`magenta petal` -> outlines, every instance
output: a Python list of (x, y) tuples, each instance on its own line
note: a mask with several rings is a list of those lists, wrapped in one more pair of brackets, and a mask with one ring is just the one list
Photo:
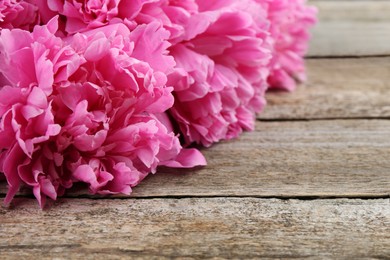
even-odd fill
[(45, 46), (42, 45), (38, 43), (34, 43), (33, 46), (32, 50), (35, 57), (35, 64), (36, 64), (35, 68), (36, 78), (40, 88), (48, 95), (52, 92), (52, 87), (54, 80), (54, 78), (53, 65), (51, 61), (47, 59), (48, 51)]
[(47, 97), (42, 89), (37, 87), (34, 87), (29, 95), (27, 99), (27, 103), (33, 106), (41, 108), (46, 108), (48, 104), (47, 99)]
[(4, 156), (3, 170), (9, 186), (7, 194), (4, 200), (4, 202), (7, 206), (9, 204), (15, 195), (18, 191), (21, 184), (21, 180), (19, 176), (18, 169), (18, 165), (23, 163), (25, 156), (23, 152), (17, 144), (15, 144), (8, 152), (6, 156), (5, 158)]
[(107, 55), (108, 52), (110, 47), (109, 43), (106, 38), (101, 38), (101, 39), (94, 41), (88, 46), (84, 54), (84, 56), (87, 60), (91, 61), (95, 61), (99, 60), (106, 55)]
[(166, 73), (170, 71), (175, 64), (173, 57), (164, 55), (165, 50), (171, 45), (165, 40), (169, 38), (169, 32), (165, 30), (161, 27), (160, 23), (156, 21), (151, 23), (147, 25), (141, 25), (136, 28), (131, 34), (130, 38), (135, 44), (134, 50), (132, 55), (136, 58), (148, 62), (153, 69)]
[(57, 193), (55, 188), (52, 183), (49, 179), (43, 178), (45, 179), (40, 180), (39, 183), (42, 193), (54, 200), (56, 200), (57, 196)]
[(107, 131), (105, 130), (100, 130), (102, 131), (98, 131), (95, 135), (89, 135), (85, 134), (75, 137), (74, 142), (75, 147), (76, 147), (81, 151), (92, 151), (102, 146), (102, 145), (105, 141), (107, 136)]
[(33, 193), (38, 202), (39, 205), (41, 209), (44, 207), (46, 201), (46, 197), (44, 196), (42, 196), (40, 186), (38, 185), (33, 187)]
[(175, 159), (170, 161), (163, 162), (162, 165), (175, 168), (190, 168), (196, 166), (203, 166), (207, 165), (206, 159), (200, 151), (196, 149), (182, 149)]
[(96, 167), (95, 169), (91, 167), (91, 165), (82, 165), (80, 166), (74, 171), (73, 176), (76, 180), (84, 182), (90, 184), (90, 190), (93, 194), (97, 192), (110, 181), (115, 177), (111, 174), (105, 171), (100, 170), (100, 164), (97, 162), (93, 162), (92, 161), (92, 166)]

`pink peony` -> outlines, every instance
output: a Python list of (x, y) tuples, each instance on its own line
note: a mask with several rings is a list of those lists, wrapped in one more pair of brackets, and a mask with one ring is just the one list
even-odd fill
[(0, 29), (5, 28), (11, 29), (14, 28), (18, 28), (26, 30), (30, 30), (35, 25), (39, 22), (39, 15), (38, 8), (35, 4), (35, 0), (2, 0), (0, 3)]
[[(172, 116), (176, 120), (187, 143), (195, 142), (207, 146), (224, 139), (236, 138), (244, 130), (254, 130), (255, 112), (260, 112), (265, 104), (264, 93), (267, 87), (266, 82), (271, 51), (268, 41), (267, 22), (264, 10), (261, 6), (249, 1), (244, 2), (252, 5), (253, 14), (246, 11), (247, 4), (219, 0), (214, 2), (198, 1), (199, 7), (199, 12), (194, 14), (188, 13), (189, 18), (185, 20), (184, 27), (186, 32), (181, 42), (175, 44), (170, 48), (170, 52), (174, 57), (177, 63), (176, 72), (170, 75), (170, 83), (174, 85), (175, 95), (175, 103), (171, 111)], [(257, 9), (257, 16), (253, 15)]]
[[(132, 187), (136, 185), (150, 172), (155, 172), (159, 165), (174, 167), (188, 167), (205, 164), (204, 157), (195, 149), (182, 149), (177, 136), (173, 132), (163, 113), (173, 105), (172, 88), (166, 86), (167, 79), (164, 72), (170, 70), (174, 63), (172, 59), (164, 54), (164, 48), (161, 42), (167, 33), (155, 23), (138, 27), (132, 34), (125, 26), (120, 24), (108, 26), (64, 39), (55, 37), (57, 20), (52, 20), (46, 26), (36, 27), (32, 33), (19, 30), (3, 30), (0, 37), (0, 71), (8, 82), (0, 89), (0, 133), (3, 137), (0, 142), (0, 170), (4, 173), (10, 188), (4, 203), (9, 203), (22, 183), (32, 187), (35, 196), (42, 208), (47, 197), (54, 199), (60, 195), (76, 181), (88, 183), (92, 193), (108, 194), (119, 193), (129, 194)], [(137, 58), (150, 59), (147, 55), (135, 52), (137, 48), (142, 48), (143, 40), (137, 37), (145, 37), (158, 41), (150, 46), (156, 46), (155, 50), (148, 45), (148, 50), (156, 59), (165, 62), (156, 62), (152, 65)]]
[(314, 7), (306, 6), (304, 0), (270, 0), (268, 3), (268, 18), (270, 21), (270, 32), (272, 37), (274, 50), (272, 59), (270, 64), (271, 72), (268, 81), (271, 88), (279, 88), (291, 91), (295, 89), (296, 85), (296, 81), (304, 81), (306, 77), (303, 55), (305, 55), (308, 47), (309, 35), (309, 30), (316, 22), (316, 15), (317, 11)]
[(176, 62), (175, 72), (169, 74), (169, 84), (174, 87), (175, 103), (170, 112), (180, 129), (187, 145), (194, 142), (207, 146), (224, 139), (230, 139), (236, 137), (244, 130), (253, 130), (255, 113), (261, 111), (265, 103), (264, 94), (267, 86), (266, 81), (271, 50), (266, 12), (262, 5), (250, 0), (240, 1), (197, 1), (193, 0), (179, 1), (160, 0), (147, 2), (136, 12), (121, 13), (121, 17), (128, 26), (146, 24), (158, 20), (170, 33), (169, 41), (173, 44), (169, 49)]

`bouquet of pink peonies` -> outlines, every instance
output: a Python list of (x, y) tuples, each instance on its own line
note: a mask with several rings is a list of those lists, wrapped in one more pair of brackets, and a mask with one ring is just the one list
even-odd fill
[(130, 194), (132, 188), (160, 166), (183, 168), (206, 165), (205, 158), (192, 144), (209, 146), (216, 142), (237, 137), (245, 130), (253, 130), (256, 113), (260, 112), (266, 103), (264, 95), (268, 88), (294, 89), (297, 81), (305, 80), (303, 56), (307, 48), (310, 27), (316, 22), (316, 9), (305, 5), (305, 0), (49, 0), (5, 0), (0, 2), (0, 169), (9, 185), (4, 204), (9, 204), (22, 185), (31, 188), (42, 208), (47, 198), (54, 200), (77, 182), (87, 183), (92, 194)]

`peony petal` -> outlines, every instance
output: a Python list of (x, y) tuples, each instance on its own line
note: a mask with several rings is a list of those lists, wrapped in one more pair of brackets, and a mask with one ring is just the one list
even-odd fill
[(24, 161), (26, 157), (25, 157), (24, 153), (16, 143), (7, 153), (6, 157), (4, 157), (3, 169), (5, 177), (8, 183), (8, 190), (4, 202), (5, 205), (9, 205), (9, 204), (15, 195), (18, 191), (21, 184), (21, 180), (19, 176), (18, 169), (18, 165), (21, 165), (26, 162)]
[(205, 158), (198, 149), (182, 149), (175, 159), (170, 161), (163, 162), (159, 165), (162, 165), (175, 168), (190, 168), (196, 166), (203, 166), (207, 165), (206, 159)]
[(106, 38), (102, 38), (97, 40), (96, 40), (89, 44), (89, 45), (85, 51), (84, 54), (84, 56), (87, 60), (92, 61), (97, 61), (101, 59), (106, 55), (107, 55), (110, 47), (110, 45)]

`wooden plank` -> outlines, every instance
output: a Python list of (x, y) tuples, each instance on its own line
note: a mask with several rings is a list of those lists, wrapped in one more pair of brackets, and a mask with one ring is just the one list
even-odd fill
[(349, 200), (345, 199), (308, 201), (246, 198), (191, 198), (187, 199), (91, 200), (87, 199), (64, 199), (46, 211), (39, 210), (34, 201), (28, 199), (18, 200), (16, 209), (0, 209), (0, 230), (3, 235), (0, 239), (1, 258), (16, 258), (25, 257), (37, 259), (47, 258), (117, 259), (126, 257), (155, 258), (232, 258), (307, 258), (311, 259), (326, 258), (360, 259), (364, 258), (387, 259), (390, 254), (390, 199), (370, 200)]
[(209, 162), (208, 166), (202, 169), (179, 172), (175, 171), (162, 171), (158, 174), (147, 179), (135, 190), (134, 196), (188, 195), (209, 196), (278, 196), (282, 197), (305, 196), (332, 196), (351, 197), (390, 196), (390, 180), (388, 155), (390, 151), (390, 122), (373, 120), (342, 121), (281, 122), (258, 123), (256, 132), (243, 135), (239, 140), (219, 144), (209, 149), (204, 151)]
[(355, 56), (380, 55), (390, 55), (390, 1), (385, 0), (379, 1), (335, 1), (313, 0), (308, 3), (318, 7), (319, 11), (319, 23), (312, 31), (312, 39), (309, 52), (309, 56)]
[[(390, 177), (389, 173), (390, 163), (388, 156), (390, 152), (390, 121), (384, 120), (331, 120), (325, 121), (291, 122), (257, 122), (257, 131), (244, 134), (240, 139), (218, 144), (203, 151), (209, 163), (205, 168), (186, 170), (178, 170), (160, 169), (157, 174), (150, 176), (134, 189), (133, 197), (149, 197), (172, 196), (184, 197), (191, 196), (245, 196), (268, 197), (384, 197), (390, 196)], [(84, 190), (79, 190), (67, 196), (77, 196), (89, 194)]]
[(280, 92), (272, 92), (267, 94), (268, 105), (263, 112), (259, 116), (260, 119), (313, 119), (336, 118), (390, 118), (390, 57), (383, 58), (362, 58), (340, 59), (311, 59), (307, 60), (308, 75), (309, 79), (306, 85), (301, 85), (294, 93)]

